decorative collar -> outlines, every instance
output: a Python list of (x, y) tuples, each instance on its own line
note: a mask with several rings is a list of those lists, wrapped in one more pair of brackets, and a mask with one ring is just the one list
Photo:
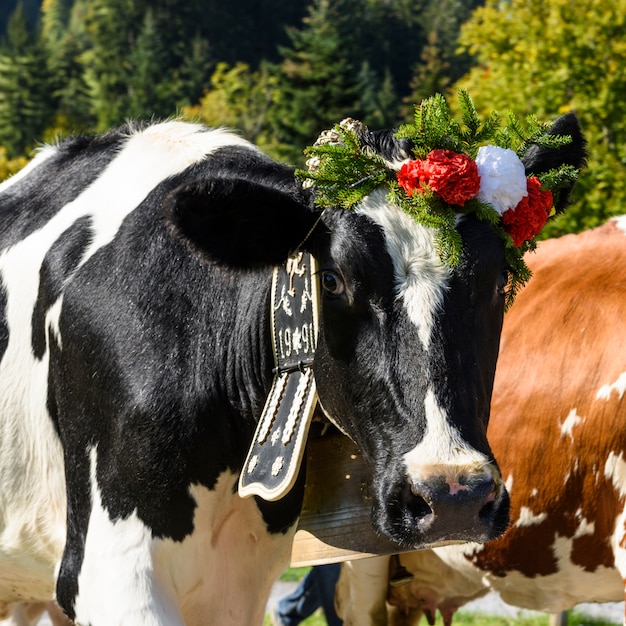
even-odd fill
[(369, 129), (356, 120), (346, 119), (329, 131), (324, 131), (315, 143), (305, 150), (308, 170), (296, 172), (305, 185), (315, 187), (317, 205), (353, 209), (363, 198), (378, 188), (387, 187), (389, 200), (423, 225), (434, 229), (436, 246), (442, 262), (450, 266), (459, 265), (463, 245), (455, 226), (459, 214), (471, 214), (492, 224), (503, 241), (511, 273), (506, 295), (506, 307), (510, 306), (517, 292), (531, 276), (523, 255), (536, 247), (535, 238), (554, 211), (554, 201), (561, 189), (572, 184), (578, 177), (578, 170), (566, 164), (536, 176), (527, 176), (521, 159), (532, 144), (545, 148), (558, 148), (571, 143), (571, 136), (548, 134), (550, 123), (540, 123), (532, 115), (527, 118), (525, 127), (514, 115), (508, 114), (504, 128), (497, 114), (493, 111), (485, 122), (481, 120), (469, 95), (464, 91), (458, 91), (462, 122), (454, 120), (443, 96), (438, 94), (416, 106), (414, 123), (401, 126), (395, 137), (408, 140), (409, 152), (402, 161), (391, 163), (360, 142)]

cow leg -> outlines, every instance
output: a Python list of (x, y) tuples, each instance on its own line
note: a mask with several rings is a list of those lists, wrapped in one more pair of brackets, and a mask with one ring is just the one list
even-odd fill
[(0, 621), (0, 626), (34, 626), (46, 609), (46, 603), (42, 602), (26, 602), (13, 605), (11, 615), (8, 619)]
[(383, 556), (343, 562), (340, 576), (338, 581), (335, 601), (338, 615), (344, 620), (344, 626), (387, 626), (387, 613), (386, 602), (389, 572), (389, 565), (390, 557)]
[(52, 622), (53, 626), (72, 626), (73, 622), (68, 618), (60, 607), (56, 602), (47, 602), (45, 607), (51, 622)]

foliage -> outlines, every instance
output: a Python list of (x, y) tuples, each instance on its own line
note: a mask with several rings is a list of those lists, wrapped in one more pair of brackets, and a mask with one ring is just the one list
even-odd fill
[(356, 50), (344, 33), (349, 31), (354, 19), (358, 19), (358, 8), (361, 0), (313, 0), (301, 30), (293, 28), (288, 31), (292, 47), (283, 47), (281, 51), (283, 58), (280, 68), (281, 87), (275, 109), (273, 123), (278, 140), (284, 145), (284, 158), (294, 163), (299, 159), (303, 148), (311, 138), (353, 109), (358, 99), (357, 85)]
[(267, 116), (275, 96), (278, 79), (272, 67), (263, 64), (257, 71), (252, 71), (247, 64), (239, 63), (232, 67), (224, 63), (218, 63), (210, 81), (210, 86), (197, 105), (183, 108), (184, 116), (203, 122), (209, 126), (225, 126), (240, 130), (244, 137), (271, 153), (273, 147), (269, 138)]
[(41, 3), (42, 0), (3, 0), (0, 3), (0, 34), (5, 32), (8, 23), (11, 16), (15, 11), (18, 5), (20, 5), (29, 26), (34, 26), (37, 22), (38, 14)]
[(393, 74), (387, 69), (380, 78), (370, 64), (366, 61), (362, 64), (357, 80), (357, 90), (360, 95), (356, 109), (361, 110), (361, 118), (366, 125), (373, 128), (390, 128), (398, 124), (399, 98), (394, 85)]
[(468, 19), (475, 8), (482, 4), (482, 0), (441, 0), (436, 3), (430, 3), (424, 7), (421, 19), (421, 25), (424, 32), (424, 40), (419, 58), (412, 68), (410, 83), (411, 90), (409, 95), (404, 98), (405, 104), (403, 114), (408, 118), (412, 113), (413, 103), (422, 101), (435, 93), (445, 93), (453, 83), (468, 71), (471, 66), (471, 58), (469, 54), (458, 53), (457, 40), (460, 27)]
[(511, 0), (505, 3), (494, 0), (487, 0), (486, 5), (478, 9), (462, 29), (461, 42), (464, 49), (477, 57), (478, 63), (459, 84), (476, 94), (476, 106), (482, 111), (493, 108), (503, 111), (510, 109), (522, 115), (532, 110), (542, 117), (552, 117), (571, 110), (576, 110), (588, 142), (589, 153), (588, 168), (577, 185), (574, 205), (543, 231), (546, 237), (596, 226), (611, 215), (623, 212), (626, 200), (626, 98), (626, 40), (623, 36), (626, 25), (626, 0), (583, 0), (573, 3), (568, 0), (553, 0), (549, 3), (532, 0)]
[(18, 157), (14, 159), (9, 159), (5, 147), (0, 147), (0, 182), (8, 178), (19, 171), (27, 163), (27, 159), (24, 157)]
[(128, 60), (131, 70), (127, 81), (128, 97), (128, 110), (127, 115), (132, 118), (139, 117), (146, 111), (153, 111), (156, 116), (165, 116), (174, 109), (175, 103), (170, 101), (169, 94), (171, 87), (162, 81), (163, 69), (166, 59), (166, 53), (160, 31), (157, 28), (156, 20), (152, 10), (148, 10), (145, 14), (142, 26), (135, 43), (130, 52)]
[(52, 117), (54, 109), (54, 98), (50, 89), (52, 78), (48, 69), (46, 52), (37, 35), (29, 32), (21, 5), (19, 5), (9, 21), (6, 39), (0, 49), (0, 144), (5, 147), (9, 156), (14, 157), (25, 153), (35, 146)]

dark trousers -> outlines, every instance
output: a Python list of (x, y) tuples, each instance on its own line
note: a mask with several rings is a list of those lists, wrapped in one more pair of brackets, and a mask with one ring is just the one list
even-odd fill
[(334, 604), (335, 587), (340, 573), (340, 563), (325, 565), (319, 565), (312, 568), (292, 593), (279, 601), (277, 607), (277, 613), (285, 626), (295, 626), (315, 612), (321, 606), (329, 626), (342, 626), (343, 622), (336, 614)]

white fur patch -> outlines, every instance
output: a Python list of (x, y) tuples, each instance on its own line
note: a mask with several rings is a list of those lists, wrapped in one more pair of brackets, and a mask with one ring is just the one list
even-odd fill
[(140, 626), (185, 626), (175, 604), (175, 598), (171, 589), (163, 586), (153, 574), (152, 561), (153, 542), (150, 530), (133, 514), (125, 520), (111, 522), (107, 513), (103, 508), (96, 478), (97, 453), (95, 447), (90, 450), (92, 507), (84, 551), (84, 557), (78, 581), (79, 592), (75, 602), (76, 622), (85, 624), (119, 626), (123, 624), (136, 624)]
[(609, 400), (613, 391), (617, 393), (619, 400), (623, 397), (624, 393), (626, 390), (626, 372), (623, 372), (618, 378), (615, 382), (602, 386), (597, 393), (596, 399), (600, 399)]
[(573, 444), (574, 439), (573, 435), (573, 431), (574, 427), (584, 422), (583, 418), (577, 415), (576, 409), (572, 409), (564, 421), (560, 425), (560, 438), (568, 436)]
[(417, 326), (420, 339), (425, 349), (429, 348), (436, 313), (442, 306), (444, 294), (448, 288), (449, 268), (441, 262), (434, 244), (434, 231), (418, 224), (401, 210), (388, 203), (385, 191), (380, 190), (368, 195), (356, 211), (365, 215), (381, 227), (384, 233), (388, 252), (393, 262), (395, 274), (395, 288), (399, 299), (403, 302), (410, 320)]
[(516, 527), (522, 527), (536, 525), (540, 525), (547, 517), (547, 513), (542, 513), (536, 514), (531, 511), (529, 507), (521, 507), (519, 516), (515, 524)]
[(626, 233), (626, 215), (621, 215), (623, 216), (614, 217), (611, 221), (615, 222), (618, 228), (621, 230), (625, 233)]
[[(61, 446), (46, 408), (49, 355), (47, 350), (40, 362), (32, 353), (32, 316), (38, 294), (40, 270), (46, 254), (57, 239), (82, 216), (89, 216), (93, 219), (94, 239), (83, 258), (83, 263), (101, 247), (112, 240), (123, 220), (161, 180), (180, 172), (220, 147), (232, 145), (251, 146), (241, 138), (221, 130), (205, 131), (203, 127), (177, 122), (165, 122), (131, 134), (118, 154), (87, 189), (65, 206), (45, 225), (0, 254), (0, 280), (7, 293), (6, 319), (9, 335), (7, 347), (0, 364), (0, 613), (4, 602), (14, 601), (29, 592), (31, 600), (46, 600), (52, 598), (54, 586), (54, 571), (60, 559), (65, 539), (65, 482)], [(6, 190), (55, 153), (57, 148), (44, 148), (24, 170), (0, 186), (0, 191)], [(62, 306), (62, 297), (46, 314), (46, 333), (62, 346), (58, 323)]]
[(513, 474), (511, 473), (510, 472), (505, 482), (505, 487), (509, 493), (512, 491), (514, 479), (513, 481)]
[(214, 490), (192, 485), (190, 492), (197, 504), (194, 517), (194, 532), (181, 542), (152, 538), (150, 531), (133, 512), (127, 519), (112, 522), (103, 508), (95, 474), (97, 455), (95, 448), (90, 451), (93, 508), (90, 520), (76, 606), (77, 621), (95, 626), (120, 626), (130, 624), (141, 626), (240, 626), (244, 624), (261, 624), (272, 584), (288, 564), (289, 552), (295, 529), (285, 534), (269, 535), (256, 505), (252, 499), (240, 499), (235, 490), (236, 476), (228, 472), (219, 477)]
[(409, 477), (415, 481), (420, 481), (433, 476), (445, 476), (451, 485), (457, 483), (459, 476), (470, 474), (485, 473), (491, 473), (491, 465), (488, 458), (483, 454), (468, 446), (457, 429), (448, 422), (445, 412), (439, 406), (433, 390), (429, 389), (426, 394), (425, 401), (426, 429), (422, 441), (414, 448), (403, 456)]
[(573, 537), (575, 539), (587, 535), (593, 535), (595, 531), (595, 522), (589, 522), (587, 518), (583, 517), (582, 509), (577, 509), (576, 514), (576, 518), (579, 523), (579, 525)]
[(626, 496), (626, 463), (623, 457), (623, 451), (618, 455), (611, 451), (606, 461), (604, 469), (604, 474), (605, 478), (610, 479), (615, 489), (618, 493), (620, 497)]
[[(485, 588), (498, 592), (504, 601), (514, 606), (531, 610), (555, 613), (568, 609), (581, 602), (605, 602), (622, 600), (624, 587), (619, 573), (613, 568), (599, 567), (593, 571), (587, 571), (582, 567), (571, 562), (571, 557), (574, 538), (555, 536), (552, 548), (558, 569), (556, 573), (544, 576), (527, 576), (518, 571), (512, 570), (503, 575), (490, 573), (475, 567), (471, 562), (471, 556), (480, 553), (484, 547), (478, 544), (470, 544), (437, 548), (433, 551), (454, 570), (462, 573), (467, 579), (457, 595), (464, 598), (472, 594), (469, 590), (474, 591), (473, 585), (482, 584)], [(442, 583), (433, 580), (433, 588), (437, 589)]]

